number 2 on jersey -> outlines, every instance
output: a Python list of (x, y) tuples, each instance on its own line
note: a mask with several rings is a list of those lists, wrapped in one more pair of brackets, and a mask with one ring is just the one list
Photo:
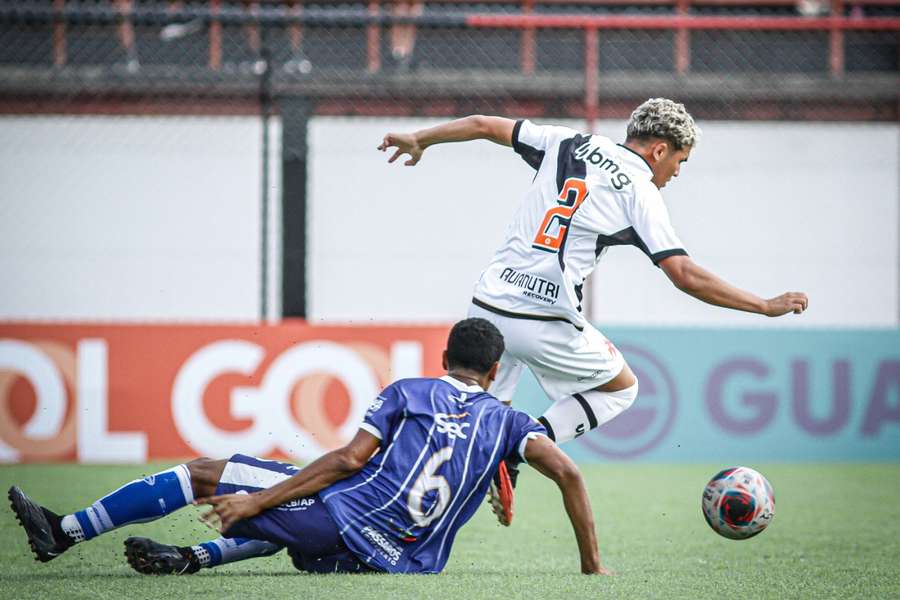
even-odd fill
[(571, 223), (571, 219), (575, 212), (588, 195), (588, 190), (585, 180), (571, 176), (565, 181), (558, 198), (559, 205), (552, 208), (547, 211), (533, 241), (533, 248), (554, 253), (559, 252)]

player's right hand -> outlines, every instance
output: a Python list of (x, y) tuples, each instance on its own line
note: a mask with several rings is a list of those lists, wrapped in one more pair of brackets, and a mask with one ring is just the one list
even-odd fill
[(194, 505), (209, 505), (213, 509), (200, 516), (200, 521), (223, 534), (238, 521), (250, 518), (263, 511), (256, 494), (236, 493), (202, 498), (195, 500)]
[(789, 292), (766, 301), (766, 306), (765, 315), (771, 317), (776, 317), (784, 315), (788, 313), (800, 314), (806, 310), (808, 306), (808, 297), (803, 292)]
[(411, 158), (403, 163), (407, 166), (413, 166), (418, 163), (424, 150), (418, 143), (414, 134), (388, 133), (384, 137), (382, 142), (377, 149), (384, 152), (391, 148), (397, 148), (387, 162), (391, 163), (395, 162), (398, 158), (404, 154), (408, 154)]

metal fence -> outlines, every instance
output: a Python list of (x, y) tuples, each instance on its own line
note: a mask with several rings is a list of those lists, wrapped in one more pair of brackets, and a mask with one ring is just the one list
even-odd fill
[(636, 102), (649, 96), (669, 95), (689, 103), (703, 117), (897, 120), (898, 38), (900, 34), (900, 3), (896, 0), (505, 0), (454, 0), (226, 2), (165, 2), (44, 0), (0, 3), (0, 101), (7, 112), (45, 107), (49, 110), (101, 105), (105, 110), (149, 110), (189, 112), (256, 112), (267, 97), (301, 97), (312, 102), (318, 114), (458, 114), (476, 110), (593, 118), (622, 114)]

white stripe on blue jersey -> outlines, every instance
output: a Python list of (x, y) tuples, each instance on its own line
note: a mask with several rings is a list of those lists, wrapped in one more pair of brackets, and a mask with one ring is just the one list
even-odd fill
[(365, 417), (366, 429), (380, 432), (381, 450), (359, 473), (328, 488), (319, 494), (339, 528), (346, 544), (359, 557), (377, 570), (402, 573), (436, 573), (444, 568), (457, 531), (476, 511), (501, 460), (518, 453), (522, 441), (530, 433), (544, 433), (543, 427), (528, 415), (504, 405), (477, 386), (467, 386), (449, 377), (438, 379), (405, 379), (392, 384), (374, 401)]

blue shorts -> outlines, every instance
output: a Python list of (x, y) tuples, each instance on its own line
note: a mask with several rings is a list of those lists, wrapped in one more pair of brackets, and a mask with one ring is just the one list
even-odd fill
[[(368, 572), (373, 570), (361, 562), (346, 546), (333, 519), (317, 494), (295, 500), (268, 510), (252, 518), (237, 522), (224, 533), (225, 537), (243, 537), (268, 541), (287, 548), (295, 567), (301, 570), (317, 573), (347, 572)], [(296, 474), (300, 469), (291, 464), (237, 454), (229, 458), (216, 489), (216, 495), (255, 492), (272, 486)]]

